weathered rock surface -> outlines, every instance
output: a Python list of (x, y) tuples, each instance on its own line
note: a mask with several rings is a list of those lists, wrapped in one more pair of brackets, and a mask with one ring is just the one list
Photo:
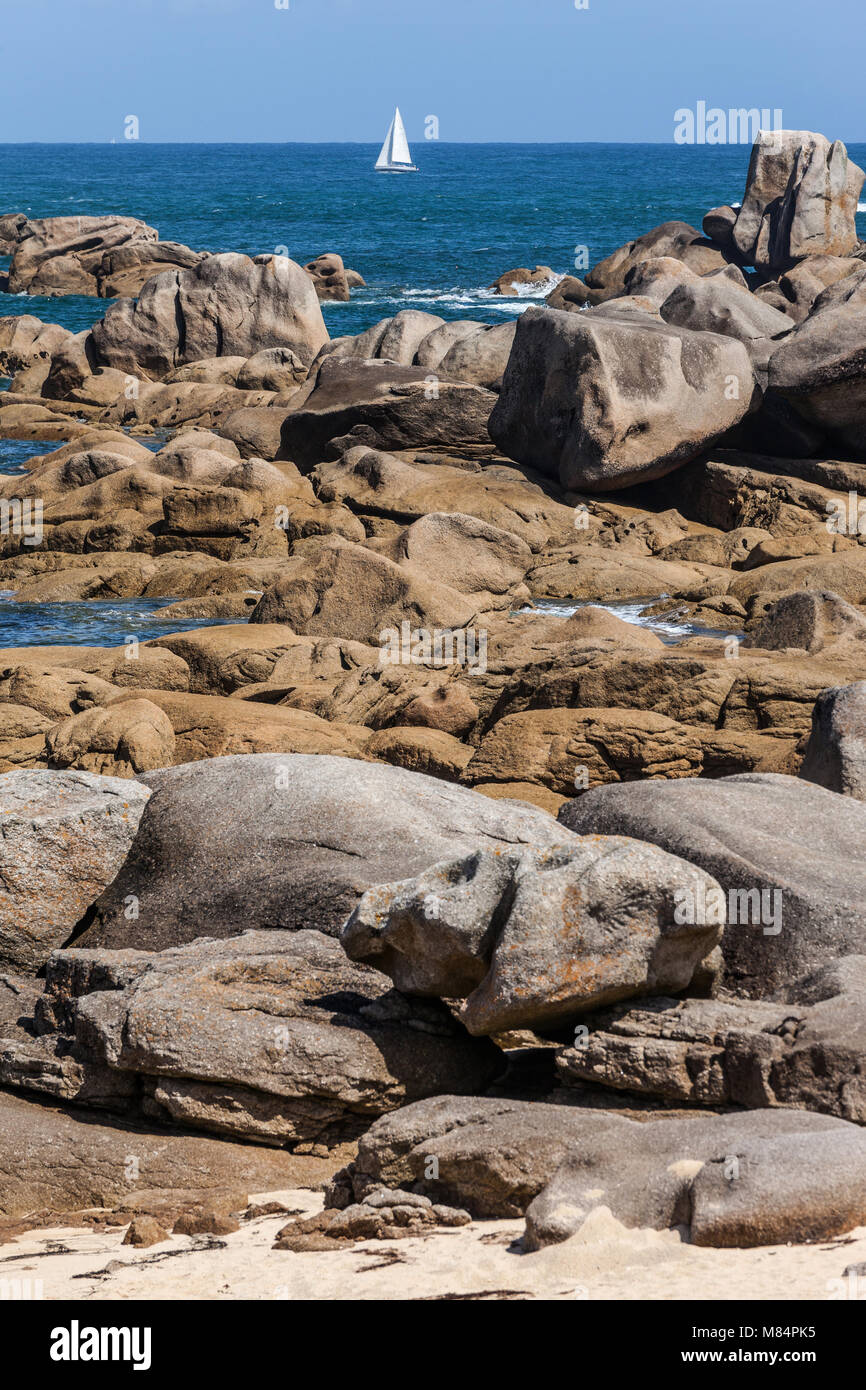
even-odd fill
[(660, 307), (661, 318), (667, 323), (697, 331), (710, 332), (736, 338), (747, 343), (762, 339), (772, 339), (792, 332), (793, 325), (789, 317), (738, 286), (725, 275), (716, 275), (683, 282), (665, 298)]
[(770, 600), (757, 617), (743, 645), (771, 650), (801, 649), (811, 654), (849, 650), (854, 655), (866, 651), (866, 618), (860, 610), (834, 593), (817, 589), (791, 592)]
[(715, 999), (657, 1000), (645, 1005), (618, 1007), (575, 1046), (564, 1050), (557, 1058), (558, 1077), (566, 1086), (590, 1082), (679, 1105), (807, 1108), (866, 1125), (866, 1088), (862, 1079), (866, 1051), (866, 956), (847, 956), (784, 988), (770, 1001), (740, 1001), (726, 996)]
[(822, 692), (814, 706), (812, 728), (799, 774), (801, 778), (844, 795), (866, 802), (866, 680), (846, 686), (833, 688)]
[(152, 701), (136, 698), (111, 706), (99, 706), (74, 715), (52, 728), (46, 740), (46, 757), (50, 766), (56, 768), (75, 768), (114, 778), (135, 778), (141, 773), (169, 765), (175, 760), (175, 736), (169, 717)]
[(530, 480), (513, 468), (468, 469), (443, 462), (411, 462), (387, 453), (357, 447), (346, 450), (338, 461), (320, 463), (309, 476), (318, 499), (325, 503), (338, 501), (364, 517), (386, 519), (402, 525), (422, 518), (432, 512), (456, 512), (471, 515), (521, 537), (535, 553), (551, 542), (570, 540), (574, 534), (574, 510), (549, 496), (535, 480)]
[[(663, 1228), (685, 1225), (696, 1244), (744, 1246), (828, 1238), (858, 1226), (866, 1209), (866, 1134), (843, 1120), (808, 1114), (760, 1111), (695, 1119), (653, 1119), (640, 1123), (606, 1111), (489, 1098), (465, 1099), (444, 1096), (414, 1104), (377, 1121), (360, 1140), (357, 1159), (347, 1173), (357, 1200), (374, 1186), (400, 1187), (467, 1210), (475, 1217), (527, 1215), (526, 1246), (531, 1249), (568, 1238), (596, 1207), (606, 1206), (624, 1225)], [(438, 1179), (429, 1178), (431, 1157), (438, 1159)]]
[(122, 1244), (140, 1248), (147, 1248), (168, 1240), (170, 1235), (155, 1217), (143, 1214), (133, 1218), (124, 1236)]
[(433, 575), (447, 575), (449, 586), (466, 595), (478, 596), (483, 604), (487, 598), (493, 608), (498, 597), (514, 589), (524, 578), (533, 561), (530, 546), (513, 532), (496, 527), (478, 518), (463, 513), (429, 512), (395, 535), (377, 542), (377, 549), (399, 565)]
[[(251, 928), (317, 929), (335, 936), (363, 893), (370, 885), (412, 875), (443, 859), (483, 847), (503, 849), (524, 844), (545, 848), (569, 842), (571, 834), (540, 810), (493, 801), (474, 792), (398, 768), (326, 756), (273, 754), (213, 759), (147, 775), (153, 788), (152, 805), (123, 871), (98, 902), (77, 945), (115, 949), (131, 945), (156, 950), (193, 940), (203, 933), (222, 938)], [(132, 893), (138, 901), (139, 918), (131, 923), (125, 915), (125, 899)]]
[(489, 390), (498, 391), (508, 362), (516, 330), (516, 323), (507, 323), (482, 328), (471, 336), (463, 337), (449, 349), (440, 361), (438, 368), (444, 375), (465, 382), (470, 382)]
[(347, 270), (341, 257), (334, 253), (325, 253), (306, 264), (304, 268), (312, 280), (320, 301), (328, 301), (349, 302), (351, 287), (363, 287), (365, 282), (358, 272)]
[(27, 233), (28, 219), (24, 213), (8, 213), (0, 215), (0, 255), (12, 255), (18, 243)]
[(617, 250), (593, 267), (584, 278), (589, 289), (604, 291), (606, 298), (626, 292), (629, 274), (644, 261), (663, 257), (676, 259), (698, 275), (707, 274), (726, 265), (727, 257), (695, 228), (683, 222), (673, 221), (662, 224)]
[(752, 151), (745, 193), (733, 232), (734, 244), (746, 263), (762, 269), (783, 270), (807, 255), (850, 255), (859, 245), (854, 216), (865, 174), (848, 157), (845, 145), (809, 131), (779, 130), (760, 132)]
[(466, 999), (460, 1015), (471, 1033), (479, 1035), (515, 1028), (561, 1025), (584, 1012), (629, 996), (674, 992), (688, 987), (701, 962), (718, 945), (720, 925), (675, 925), (675, 905), (680, 892), (693, 895), (718, 887), (707, 875), (634, 839), (593, 837), (559, 850), (505, 854), (487, 851), (439, 864), (413, 880), (370, 888), (342, 930), (340, 940), (351, 959), (373, 963), (407, 993)]
[(859, 1226), (866, 1208), (866, 1134), (846, 1122), (784, 1112), (759, 1111), (694, 1120), (661, 1120), (637, 1127), (633, 1121), (620, 1120), (617, 1127), (590, 1129), (578, 1152), (570, 1155), (527, 1211), (525, 1246), (531, 1250), (559, 1242), (576, 1232), (594, 1206), (604, 1204), (624, 1225), (663, 1229), (685, 1224), (695, 1245), (738, 1248), (829, 1239)]
[(136, 301), (118, 300), (93, 328), (94, 349), (101, 364), (157, 380), (183, 364), (221, 355), (240, 355), (247, 358), (265, 347), (287, 347), (308, 366), (328, 338), (313, 284), (302, 268), (284, 256), (260, 256), (253, 259), (240, 254), (228, 253), (208, 257), (190, 269), (166, 272), (149, 280)]
[(500, 394), (490, 419), (491, 438), (506, 454), (576, 490), (605, 491), (659, 477), (689, 461), (744, 417), (751, 403), (754, 378), (745, 347), (735, 339), (677, 328), (643, 315), (613, 313), (599, 317), (530, 309), (520, 319)]
[[(379, 972), (348, 962), (338, 943), (316, 931), (248, 933), (230, 941), (203, 940), (165, 952), (63, 951), (51, 957), (44, 995), (37, 1007), (41, 1032), (75, 1036), (70, 1056), (84, 1074), (109, 1070), (122, 1081), (134, 1080), (132, 1108), (161, 1121), (274, 1144), (324, 1143), (329, 1146), (357, 1136), (377, 1115), (437, 1091), (472, 1092), (483, 1087), (503, 1068), (498, 1050), (489, 1042), (471, 1039), (442, 1004), (410, 1000), (394, 992)], [(42, 1082), (36, 1065), (22, 1083), (38, 1090)], [(78, 1095), (71, 1077), (67, 1099)]]
[(532, 271), (527, 267), (519, 267), (506, 272), (499, 276), (488, 288), (501, 295), (515, 297), (519, 294), (519, 288), (527, 285), (540, 286), (547, 286), (555, 277), (553, 270), (548, 266), (537, 265)]
[(53, 359), (62, 352), (73, 339), (72, 335), (60, 325), (44, 323), (35, 316), (23, 314), (0, 318), (0, 371), (17, 379), (21, 385), (38, 392), (49, 375)]
[(732, 241), (734, 227), (738, 214), (737, 209), (729, 205), (723, 205), (709, 210), (702, 220), (702, 228), (706, 236), (711, 240), (722, 246), (729, 246)]
[[(220, 697), (183, 692), (146, 690), (122, 694), (108, 707), (89, 719), (79, 715), (76, 720), (86, 723), (81, 744), (98, 749), (116, 739), (116, 759), (122, 768), (135, 756), (158, 767), (236, 755), (262, 754), (324, 754), (361, 758), (368, 734), (337, 721), (326, 721), (305, 710), (272, 706), (250, 701), (227, 701)], [(62, 737), (71, 739), (71, 750), (81, 747), (75, 720)], [(96, 738), (91, 738), (94, 724), (100, 729)]]
[(44, 965), (52, 948), (62, 945), (83, 913), (116, 875), (126, 857), (150, 792), (139, 783), (80, 772), (21, 770), (0, 775), (2, 886), (0, 890), (0, 963), (5, 970), (35, 973)]
[(343, 1208), (329, 1207), (312, 1217), (290, 1222), (278, 1232), (274, 1249), (300, 1251), (337, 1249), (360, 1240), (411, 1238), (426, 1234), (437, 1227), (454, 1228), (469, 1224), (471, 1219), (466, 1211), (434, 1203), (418, 1194), (380, 1189), (369, 1192), (359, 1203), (352, 1202)]
[(289, 459), (304, 471), (356, 444), (386, 451), (435, 445), (490, 444), (486, 426), (496, 395), (475, 385), (431, 377), (427, 368), (393, 364), (389, 361), (344, 359), (335, 354), (324, 357), (313, 388), (303, 404), (286, 415), (282, 430), (279, 457)]
[(399, 564), (360, 545), (342, 541), (332, 546), (324, 545), (311, 555), (294, 555), (285, 567), (285, 576), (265, 592), (251, 615), (250, 623), (285, 623), (298, 633), (336, 636), (376, 645), (385, 640), (382, 633), (389, 629), (399, 632), (403, 621), (425, 629), (451, 630), (466, 627), (478, 610), (478, 603), (447, 584), (428, 578), (427, 573), (408, 562)]
[(636, 777), (664, 778), (697, 776), (701, 770), (704, 754), (700, 731), (650, 710), (580, 709), (557, 708), (504, 714), (483, 737), (463, 779), (468, 783), (521, 780), (538, 783), (563, 796), (570, 796), (576, 786), (594, 787), (607, 782), (632, 782)]
[(193, 251), (183, 244), (169, 241), (147, 242), (138, 240), (133, 243), (104, 252), (96, 268), (96, 293), (102, 298), (137, 297), (148, 280), (156, 275), (173, 268), (188, 269), (200, 263), (208, 253)]
[(450, 349), (462, 340), (475, 334), (485, 328), (485, 324), (475, 320), (452, 320), (443, 323), (429, 332), (421, 341), (415, 353), (413, 365), (433, 369), (437, 369)]
[(151, 1203), (205, 1201), (230, 1193), (244, 1205), (243, 1193), (280, 1190), (317, 1171), (323, 1176), (321, 1163), (313, 1159), (298, 1159), (281, 1150), (217, 1140), (201, 1135), (175, 1134), (145, 1126), (95, 1121), (93, 1117), (3, 1092), (0, 1097), (0, 1212), (10, 1216), (30, 1214), (45, 1208), (61, 1214), (96, 1207), (148, 1207)]
[(863, 345), (866, 316), (866, 266), (819, 293), (808, 317), (794, 328), (772, 355), (767, 372), (770, 386), (793, 405), (809, 424), (818, 426), (861, 459), (864, 455), (864, 422), (866, 418), (866, 368)]
[(136, 219), (118, 216), (74, 216), (29, 220), (14, 249), (9, 275), (9, 292), (47, 295), (76, 293), (85, 295), (97, 293), (97, 268), (106, 252), (140, 243), (151, 244), (158, 241), (157, 230)]
[(861, 803), (785, 775), (749, 773), (713, 781), (693, 779), (670, 782), (621, 784), (593, 789), (560, 810), (560, 821), (578, 834), (630, 835), (646, 840), (703, 868), (717, 880), (726, 894), (728, 921), (722, 941), (728, 987), (741, 994), (761, 998), (835, 957), (862, 952), (866, 946), (866, 929), (860, 904), (866, 891), (866, 810)]

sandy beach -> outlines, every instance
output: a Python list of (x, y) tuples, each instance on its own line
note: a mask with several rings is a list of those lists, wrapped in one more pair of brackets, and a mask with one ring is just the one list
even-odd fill
[[(686, 1245), (676, 1231), (627, 1230), (600, 1208), (569, 1241), (525, 1256), (512, 1251), (523, 1230), (522, 1221), (474, 1221), (470, 1227), (397, 1241), (363, 1241), (347, 1251), (299, 1253), (271, 1249), (286, 1215), (259, 1217), (227, 1237), (174, 1237), (143, 1252), (122, 1245), (124, 1227), (94, 1234), (90, 1229), (60, 1227), (23, 1234), (0, 1248), (0, 1279), (41, 1281), (45, 1300), (143, 1300), (177, 1298), (211, 1300), (423, 1300), (427, 1299), (660, 1300), (826, 1300), (851, 1296), (852, 1281), (841, 1281), (844, 1269), (866, 1261), (866, 1226), (838, 1239), (813, 1245), (771, 1246), (750, 1250), (719, 1250)], [(297, 1189), (255, 1196), (255, 1202), (279, 1201), (289, 1209), (311, 1215), (322, 1208), (320, 1195)], [(866, 1282), (861, 1281), (860, 1297), (866, 1300)]]

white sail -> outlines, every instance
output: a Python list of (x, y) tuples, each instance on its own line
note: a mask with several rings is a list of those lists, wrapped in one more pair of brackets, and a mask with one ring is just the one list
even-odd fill
[(412, 159), (406, 135), (405, 129), (399, 109), (397, 107), (392, 125), (393, 132), (391, 162), (395, 164), (404, 164), (411, 165)]
[(375, 166), (377, 170), (395, 171), (400, 170), (415, 170), (412, 159), (401, 114), (397, 107)]
[(376, 169), (388, 168), (391, 163), (391, 154), (392, 152), (395, 120), (392, 120), (379, 156), (376, 163)]

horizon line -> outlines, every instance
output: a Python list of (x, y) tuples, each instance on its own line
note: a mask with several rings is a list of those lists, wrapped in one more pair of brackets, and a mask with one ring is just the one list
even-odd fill
[[(133, 140), (122, 137), (99, 140), (26, 140), (0, 141), (0, 148), (74, 146), (102, 147), (198, 145), (207, 146), (238, 145), (255, 145), (281, 147), (334, 145), (377, 148), (381, 142), (377, 140), (300, 140), (282, 141), (258, 139), (248, 140), (222, 139), (207, 140), (195, 139), (147, 140), (139, 138)], [(414, 138), (414, 143), (419, 146), (472, 146), (485, 145), (506, 146), (557, 145), (561, 146), (616, 145), (632, 146), (636, 145), (671, 146), (682, 150), (694, 149), (751, 148), (752, 142), (702, 142), (680, 143), (674, 139), (642, 140), (621, 139), (613, 140), (556, 140), (552, 139), (524, 140), (443, 140), (427, 141), (423, 137)], [(844, 144), (866, 144), (865, 135), (862, 139), (846, 137)]]

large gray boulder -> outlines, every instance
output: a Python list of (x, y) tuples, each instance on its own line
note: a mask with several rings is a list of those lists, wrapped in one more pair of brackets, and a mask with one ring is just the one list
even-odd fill
[(794, 326), (791, 319), (784, 313), (763, 302), (723, 274), (690, 280), (679, 284), (661, 304), (660, 312), (664, 322), (697, 331), (717, 333), (747, 342), (757, 339), (771, 339), (789, 333)]
[(808, 317), (820, 296), (830, 287), (858, 272), (862, 274), (864, 267), (863, 261), (854, 257), (819, 255), (810, 256), (797, 263), (776, 280), (767, 282), (755, 292), (759, 296), (777, 300), (777, 305), (797, 323)]
[(493, 393), (471, 384), (441, 378), (429, 369), (376, 360), (358, 360), (332, 354), (323, 358), (313, 389), (302, 404), (288, 414), (283, 425), (279, 458), (290, 460), (306, 471), (325, 459), (336, 457), (351, 445), (364, 445), (373, 449), (390, 450), (435, 445), (456, 448), (463, 444), (489, 444), (487, 422), (496, 399)]
[(564, 1240), (577, 1231), (593, 1210), (606, 1206), (626, 1226), (662, 1229), (686, 1225), (695, 1244), (746, 1246), (827, 1238), (858, 1226), (866, 1213), (866, 1132), (842, 1120), (790, 1111), (752, 1111), (698, 1118), (652, 1118), (640, 1123), (609, 1111), (513, 1100), (443, 1096), (414, 1104), (377, 1121), (360, 1140), (357, 1158), (346, 1175), (358, 1200), (374, 1187), (405, 1188), (439, 1201), (464, 1207), (477, 1217), (512, 1217), (527, 1213), (526, 1247), (530, 1249)]
[(727, 897), (727, 922), (722, 941), (727, 984), (738, 993), (760, 998), (838, 956), (866, 951), (866, 923), (861, 906), (866, 895), (866, 806), (787, 775), (748, 773), (716, 780), (692, 779), (614, 784), (589, 791), (560, 809), (559, 820), (578, 834), (627, 835), (646, 840), (701, 867), (718, 881)]
[(482, 1035), (514, 1028), (564, 1025), (586, 1011), (632, 996), (671, 993), (687, 988), (705, 957), (717, 946), (721, 924), (676, 923), (675, 905), (680, 891), (694, 897), (719, 888), (709, 876), (651, 846), (623, 838), (593, 837), (560, 849), (514, 853), (484, 851), (437, 865), (412, 880), (370, 888), (344, 927), (340, 938), (350, 958), (375, 964), (408, 993), (466, 999), (460, 1014), (471, 1034)]
[(420, 345), (428, 335), (444, 326), (445, 320), (439, 316), (430, 314), (423, 311), (410, 309), (401, 311), (387, 322), (380, 340), (376, 356), (403, 365), (411, 365)]
[[(437, 862), (482, 847), (505, 849), (521, 845), (547, 847), (568, 843), (572, 835), (543, 811), (502, 801), (401, 768), (325, 755), (255, 754), (209, 759), (147, 775), (154, 794), (126, 867), (99, 901), (77, 945), (115, 949), (132, 946), (158, 951), (202, 936), (227, 937), (252, 928), (318, 929), (334, 936), (370, 885), (408, 877)], [(138, 916), (130, 921), (125, 899), (134, 894)]]
[(487, 327), (481, 321), (469, 320), (447, 321), (432, 329), (421, 341), (414, 356), (413, 365), (424, 367), (430, 371), (437, 369), (447, 353), (463, 339), (473, 336)]
[(793, 1112), (750, 1111), (695, 1119), (669, 1119), (640, 1124), (624, 1119), (609, 1128), (588, 1124), (586, 1136), (527, 1210), (525, 1248), (532, 1250), (563, 1241), (576, 1232), (593, 1209), (604, 1204), (624, 1226), (663, 1229), (686, 1225), (691, 1243), (702, 1246), (743, 1248), (830, 1239), (860, 1226), (866, 1214), (866, 1133), (847, 1122)]
[(499, 391), (516, 333), (516, 321), (480, 329), (476, 334), (463, 337), (450, 348), (439, 364), (438, 370), (444, 375), (461, 381), (473, 383), (488, 390)]
[(644, 314), (617, 312), (613, 304), (607, 312), (570, 313), (531, 309), (521, 316), (499, 396), (489, 422), (490, 437), (510, 457), (557, 479), (567, 489), (605, 491), (660, 477), (692, 459), (742, 419), (750, 408), (755, 385), (747, 348), (733, 338), (675, 327)]
[(782, 271), (808, 255), (851, 255), (859, 243), (854, 217), (865, 173), (849, 159), (842, 141), (829, 142), (825, 136), (808, 131), (778, 130), (760, 132), (753, 146), (744, 197), (733, 232), (733, 241), (744, 262), (763, 270)]
[(190, 269), (167, 271), (148, 280), (137, 300), (121, 299), (112, 304), (93, 330), (93, 343), (99, 364), (157, 380), (184, 364), (220, 356), (250, 357), (266, 347), (287, 347), (308, 367), (328, 338), (314, 285), (304, 269), (286, 257), (268, 255), (251, 258), (236, 252), (209, 256)]
[(866, 681), (860, 681), (847, 686), (830, 688), (820, 694), (813, 710), (812, 729), (799, 774), (801, 778), (847, 796), (866, 802)]
[(151, 791), (139, 782), (78, 771), (15, 770), (0, 777), (0, 969), (30, 973), (40, 970), (54, 948), (62, 945), (88, 907), (112, 881), (125, 860)]
[(784, 396), (807, 421), (819, 427), (860, 458), (866, 455), (866, 289), (866, 270), (865, 266), (825, 289), (817, 298), (808, 317), (781, 342), (769, 361), (768, 378), (770, 387)]
[[(169, 1123), (275, 1144), (334, 1144), (353, 1139), (376, 1117), (405, 1103), (439, 1092), (471, 1093), (484, 1088), (503, 1067), (502, 1055), (490, 1041), (471, 1039), (444, 1005), (397, 995), (378, 971), (350, 963), (337, 942), (316, 931), (251, 932), (227, 941), (201, 940), (187, 946), (158, 953), (70, 950), (54, 954), (48, 967), (45, 995), (37, 1003), (37, 1024), (43, 1048), (54, 1032), (79, 1068), (83, 1083), (107, 1070), (131, 1084), (126, 1108)], [(55, 1082), (50, 1065), (40, 1066), (36, 1047), (31, 1065), (17, 1083), (34, 1090), (47, 1089)]]
[[(773, 650), (800, 649), (812, 654), (845, 646), (866, 652), (866, 622), (866, 618), (860, 609), (830, 590), (794, 590), (773, 601), (755, 618), (743, 643), (745, 647)], [(754, 567), (747, 561), (746, 569)]]

